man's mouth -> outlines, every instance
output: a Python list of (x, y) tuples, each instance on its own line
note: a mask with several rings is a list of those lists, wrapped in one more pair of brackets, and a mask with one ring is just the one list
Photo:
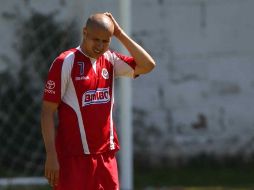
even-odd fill
[(94, 52), (98, 54), (102, 53), (101, 52), (100, 50), (94, 49)]

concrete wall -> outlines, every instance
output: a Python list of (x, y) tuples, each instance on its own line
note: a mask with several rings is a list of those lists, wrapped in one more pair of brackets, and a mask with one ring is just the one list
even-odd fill
[[(254, 1), (249, 0), (139, 0), (132, 2), (132, 36), (152, 54), (157, 63), (156, 69), (148, 75), (137, 78), (133, 83), (134, 93), (133, 93), (135, 113), (142, 111), (143, 115), (135, 116), (136, 121), (143, 118), (142, 127), (135, 122), (134, 130), (146, 142), (147, 148), (155, 154), (162, 154), (173, 157), (187, 155), (189, 156), (204, 152), (219, 155), (232, 155), (240, 153), (247, 155), (254, 152), (254, 77), (253, 73), (254, 69), (254, 40), (253, 36), (254, 30), (253, 13)], [(94, 11), (99, 12), (110, 11), (119, 19), (118, 1), (109, 0), (105, 1), (95, 0), (77, 1), (54, 0), (56, 1), (6, 1), (0, 9), (1, 16), (0, 21), (1, 25), (0, 35), (6, 37), (1, 40), (2, 46), (0, 50), (1, 60), (0, 68), (4, 67), (5, 58), (13, 49), (11, 43), (16, 40), (12, 30), (15, 26), (15, 15), (28, 15), (29, 11), (36, 10), (47, 13), (58, 12), (57, 17), (62, 20), (78, 19), (82, 25), (82, 20)], [(113, 41), (113, 47), (117, 49), (117, 42)], [(149, 129), (151, 133), (144, 133), (145, 128)]]
[(164, 1), (142, 0), (134, 3), (133, 35), (152, 53), (157, 62), (157, 68), (151, 75), (138, 79), (134, 84), (135, 106), (147, 112), (147, 125), (151, 124), (160, 127), (161, 135), (166, 137), (154, 139), (150, 145), (156, 150), (165, 148), (165, 154), (175, 155), (182, 154), (196, 154), (202, 152), (217, 154), (233, 154), (242, 153), (247, 154), (254, 151), (254, 98), (254, 74), (254, 60), (253, 51), (254, 45), (252, 35), (254, 30), (253, 13), (252, 9), (254, 2), (250, 0), (238, 1), (178, 0)]

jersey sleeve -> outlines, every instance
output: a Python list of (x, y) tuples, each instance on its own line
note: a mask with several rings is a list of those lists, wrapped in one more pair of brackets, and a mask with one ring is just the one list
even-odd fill
[(66, 90), (68, 82), (71, 76), (70, 72), (71, 72), (70, 68), (68, 68), (68, 63), (72, 60), (72, 56), (67, 56), (64, 54), (62, 54), (54, 60), (49, 70), (47, 78), (44, 89), (43, 101), (44, 100), (56, 103), (60, 103), (63, 96)]
[(115, 75), (116, 77), (123, 76), (133, 78), (137, 77), (134, 74), (135, 69), (136, 65), (136, 63), (133, 57), (123, 55), (119, 53), (115, 52), (113, 52), (114, 69)]

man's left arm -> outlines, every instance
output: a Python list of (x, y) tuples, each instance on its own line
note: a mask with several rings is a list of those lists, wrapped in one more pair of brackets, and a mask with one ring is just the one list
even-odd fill
[(155, 62), (151, 56), (138, 44), (125, 33), (118, 24), (110, 13), (105, 13), (106, 15), (110, 17), (114, 24), (114, 34), (116, 38), (120, 41), (129, 52), (134, 59), (136, 63), (135, 72), (134, 70), (134, 75), (144, 74), (150, 72), (155, 66), (156, 65)]

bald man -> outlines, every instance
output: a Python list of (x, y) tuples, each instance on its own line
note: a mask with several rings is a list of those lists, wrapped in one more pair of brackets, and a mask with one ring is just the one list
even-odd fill
[[(135, 78), (135, 76), (150, 72), (156, 66), (153, 58), (139, 45), (128, 36), (122, 29), (110, 13), (98, 13), (90, 16), (87, 20), (86, 24), (83, 29), (83, 38), (80, 46), (68, 50), (60, 54), (53, 62), (50, 68), (47, 79), (45, 84), (41, 116), (41, 127), (46, 151), (45, 176), (52, 187), (56, 190), (118, 190), (119, 188), (117, 165), (116, 161), (115, 154), (120, 148), (114, 124), (112, 115), (114, 100), (114, 79), (117, 77), (128, 77)], [(109, 50), (110, 41), (114, 35), (129, 52), (131, 56), (126, 56), (114, 51)], [(54, 116), (57, 112), (58, 120), (58, 124), (55, 128)]]

